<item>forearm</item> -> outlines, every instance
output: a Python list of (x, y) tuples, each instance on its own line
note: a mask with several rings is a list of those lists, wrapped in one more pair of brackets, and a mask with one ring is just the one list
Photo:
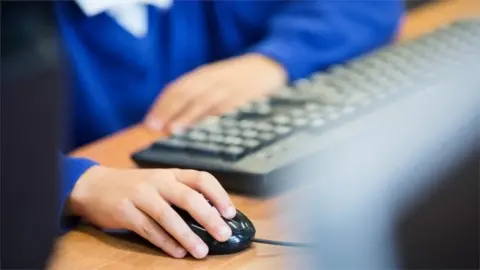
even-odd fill
[(284, 8), (272, 17), (269, 23), (267, 34), (262, 41), (254, 46), (251, 50), (262, 54), (274, 60), (283, 65), (289, 76), (289, 81), (304, 77), (315, 71), (322, 70), (333, 64), (345, 62), (347, 60), (372, 50), (388, 42), (394, 37), (399, 25), (403, 10), (403, 2), (398, 0), (390, 1), (293, 1), (285, 4)]

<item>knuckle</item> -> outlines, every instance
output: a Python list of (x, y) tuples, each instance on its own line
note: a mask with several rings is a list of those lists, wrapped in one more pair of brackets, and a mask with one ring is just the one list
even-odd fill
[(169, 219), (169, 210), (171, 209), (170, 206), (166, 205), (161, 205), (156, 207), (153, 214), (152, 214), (154, 219), (158, 222), (161, 223), (164, 221)]
[(141, 181), (135, 185), (133, 192), (134, 192), (134, 199), (138, 199), (143, 198), (150, 190), (151, 192), (152, 187), (151, 183), (148, 181)]
[(130, 219), (131, 213), (131, 202), (127, 199), (126, 198), (119, 201), (119, 202), (116, 206), (116, 212), (118, 213), (117, 218), (118, 216), (118, 221), (126, 221)]
[(143, 221), (139, 221), (136, 225), (137, 231), (139, 231), (141, 234), (142, 235), (148, 238), (154, 235), (154, 230), (151, 225), (150, 223), (145, 220), (141, 220)]
[(137, 233), (145, 238), (150, 240), (153, 243), (159, 246), (163, 246), (167, 240), (164, 236), (158, 234), (158, 233), (154, 225), (150, 222), (145, 219), (141, 221), (136, 224), (136, 229)]
[(196, 185), (197, 187), (206, 188), (210, 186), (213, 182), (215, 178), (210, 173), (202, 171), (199, 171), (196, 178), (195, 179)]
[(169, 170), (155, 170), (155, 172), (148, 178), (148, 182), (154, 184), (163, 184), (167, 182), (169, 182), (175, 179), (173, 172), (172, 172)]
[(159, 173), (158, 178), (160, 181), (171, 182), (176, 181), (175, 171), (171, 170), (164, 170), (160, 175)]

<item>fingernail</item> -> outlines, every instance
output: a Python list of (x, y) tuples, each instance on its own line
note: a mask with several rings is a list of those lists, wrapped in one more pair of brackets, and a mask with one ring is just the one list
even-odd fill
[(163, 125), (161, 121), (158, 120), (153, 118), (149, 118), (146, 123), (149, 128), (153, 130), (160, 131), (163, 129)]
[(175, 253), (178, 258), (182, 258), (186, 255), (186, 251), (185, 249), (181, 247), (177, 247), (175, 250)]
[(220, 236), (223, 239), (228, 239), (231, 235), (231, 230), (228, 226), (224, 225), (220, 227), (217, 232), (219, 237)]
[(226, 218), (233, 218), (236, 214), (236, 209), (232, 206), (230, 206), (226, 208), (223, 212), (223, 216)]
[(202, 258), (206, 256), (208, 252), (208, 247), (204, 244), (199, 244), (195, 246), (194, 253), (193, 255), (197, 258)]

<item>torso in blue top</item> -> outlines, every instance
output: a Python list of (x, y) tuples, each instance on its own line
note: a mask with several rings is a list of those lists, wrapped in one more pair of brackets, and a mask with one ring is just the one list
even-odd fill
[(289, 72), (291, 80), (325, 67), (334, 62), (339, 62), (379, 46), (391, 38), (402, 10), (400, 0), (354, 4), (347, 1), (351, 7), (340, 2), (328, 1), (176, 1), (170, 9), (165, 11), (149, 6), (149, 31), (145, 38), (137, 38), (126, 31), (105, 13), (88, 18), (73, 1), (57, 1), (57, 12), (72, 69), (74, 111), (72, 121), (74, 125), (75, 147), (141, 121), (154, 100), (166, 84), (198, 66), (217, 60), (240, 54), (257, 46), (259, 51), (271, 56), (284, 65)]

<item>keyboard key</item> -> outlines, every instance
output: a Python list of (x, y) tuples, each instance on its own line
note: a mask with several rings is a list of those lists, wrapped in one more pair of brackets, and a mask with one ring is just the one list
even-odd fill
[(305, 112), (303, 109), (295, 108), (297, 109), (293, 109), (289, 111), (290, 116), (293, 118), (302, 116), (306, 113)]
[[(331, 82), (331, 74), (330, 74), (326, 72), (321, 72), (314, 74), (311, 79), (312, 83), (318, 85), (323, 84), (327, 84), (330, 80)], [(313, 89), (314, 89), (314, 87), (310, 87)]]
[(239, 146), (230, 146), (223, 149), (222, 148), (221, 154), (225, 159), (232, 160), (236, 160), (243, 156), (246, 152), (244, 148)]
[(239, 118), (244, 118), (249, 117), (247, 118), (256, 117), (261, 117), (268, 116), (272, 111), (271, 107), (267, 104), (259, 104), (257, 105), (250, 105), (247, 107), (243, 107), (239, 109)]
[(273, 123), (279, 125), (289, 125), (291, 122), (291, 118), (287, 116), (283, 115), (278, 115), (274, 117), (273, 116), (272, 121)]
[(240, 127), (244, 129), (250, 129), (254, 127), (256, 123), (255, 121), (249, 120), (241, 120), (239, 124)]
[(255, 102), (253, 108), (254, 108), (254, 112), (259, 116), (261, 116), (263, 117), (271, 115), (272, 111), (272, 107), (268, 99), (263, 99), (263, 100)]
[(251, 102), (250, 104), (246, 104), (239, 107), (237, 111), (241, 113), (244, 112), (248, 112), (253, 110), (253, 105)]
[(238, 110), (233, 110), (228, 112), (227, 112), (222, 115), (221, 117), (221, 121), (223, 121), (225, 119), (233, 119), (237, 118), (239, 114)]
[(308, 118), (311, 120), (312, 120), (324, 117), (325, 116), (325, 112), (319, 111), (315, 111), (317, 112), (312, 112), (308, 114)]
[(217, 144), (202, 142), (191, 142), (193, 143), (188, 143), (186, 147), (187, 151), (209, 155), (217, 155), (222, 151), (223, 147)]
[(275, 127), (271, 124), (267, 122), (258, 122), (254, 127), (254, 129), (261, 131), (269, 132), (273, 130), (274, 128)]
[(322, 106), (316, 103), (308, 103), (306, 104), (305, 104), (304, 108), (306, 112), (311, 112), (318, 111), (321, 107)]
[(205, 126), (216, 125), (220, 122), (220, 117), (216, 116), (210, 116), (206, 118), (199, 122), (196, 126), (199, 127)]
[(187, 142), (183, 140), (179, 139), (171, 138), (169, 139), (162, 139), (158, 140), (153, 144), (154, 148), (159, 149), (178, 150), (182, 150), (186, 148), (187, 144)]
[(224, 138), (224, 143), (230, 145), (241, 145), (242, 143), (242, 139), (238, 137), (230, 136), (228, 136)]
[(249, 138), (256, 138), (258, 135), (258, 131), (250, 129), (249, 130), (245, 130), (242, 134), (242, 137)]
[(285, 136), (289, 134), (293, 131), (293, 128), (292, 128), (288, 126), (277, 126), (274, 128), (274, 132), (277, 136), (282, 137), (280, 136)]
[(266, 117), (264, 116), (268, 116), (272, 114), (272, 109), (271, 107), (266, 105), (263, 105), (256, 108), (256, 113), (261, 116)]
[(309, 94), (307, 93), (303, 93), (303, 95), (302, 96), (302, 92), (295, 92), (292, 91), (288, 92), (284, 92), (276, 93), (276, 94), (272, 96), (272, 102), (275, 106), (277, 104), (282, 105), (280, 104), (287, 105), (294, 105), (303, 104), (309, 100), (311, 96), (305, 96), (304, 94)]
[(307, 79), (300, 79), (294, 82), (293, 83), (294, 89), (304, 91), (309, 91), (307, 90), (311, 88), (311, 82)]
[(264, 142), (268, 142), (273, 141), (276, 137), (274, 133), (266, 132), (261, 132), (260, 134), (259, 132), (258, 139), (259, 139)]
[(238, 121), (234, 119), (230, 118), (225, 118), (220, 121), (220, 125), (226, 128), (237, 127), (238, 125)]
[(203, 131), (206, 131), (210, 133), (220, 133), (222, 129), (222, 128), (220, 125), (220, 117), (216, 117), (212, 116), (203, 120), (197, 124), (195, 125), (195, 129)]
[(231, 136), (240, 136), (240, 135), (242, 132), (242, 130), (237, 128), (230, 128), (225, 130), (224, 129), (224, 134)]
[(172, 132), (172, 136), (180, 138), (182, 138), (186, 136), (189, 130), (183, 129), (177, 129)]
[(223, 135), (217, 134), (210, 134), (208, 137), (208, 141), (214, 143), (224, 144), (225, 142), (225, 137)]
[(242, 146), (243, 146), (248, 149), (252, 150), (255, 149), (261, 145), (261, 143), (257, 140), (252, 139), (248, 139), (243, 141)]
[(190, 131), (186, 136), (189, 140), (196, 141), (206, 141), (208, 137), (207, 134), (207, 133), (199, 131)]
[(309, 124), (310, 130), (314, 131), (318, 130), (318, 129), (323, 127), (326, 123), (327, 122), (323, 119), (317, 119), (315, 120), (314, 120)]
[(215, 126), (213, 125), (211, 126), (199, 128), (199, 130), (205, 132), (209, 134), (221, 134), (224, 132), (223, 128), (219, 125)]
[(293, 120), (293, 125), (298, 128), (306, 126), (309, 122), (310, 121), (306, 118), (297, 118)]
[(346, 96), (342, 95), (338, 89), (333, 87), (322, 87), (319, 91), (317, 96), (316, 98), (321, 102), (324, 104), (340, 104), (344, 101), (345, 97)]

